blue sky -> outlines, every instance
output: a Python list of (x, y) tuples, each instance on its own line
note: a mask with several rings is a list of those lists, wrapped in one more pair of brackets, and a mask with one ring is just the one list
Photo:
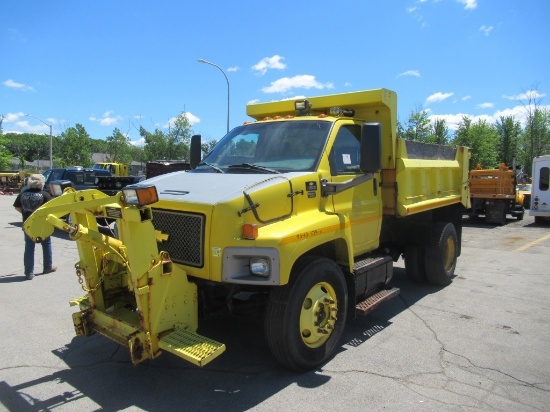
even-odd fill
[[(52, 125), (54, 136), (80, 122), (94, 139), (105, 139), (117, 128), (137, 142), (139, 125), (152, 132), (157, 128), (167, 131), (169, 121), (182, 112), (186, 112), (195, 133), (202, 134), (204, 140), (219, 139), (226, 133), (228, 88), (223, 73), (228, 77), (230, 101), (230, 129), (248, 120), (245, 109), (247, 103), (348, 92), (384, 87), (397, 91), (399, 120), (404, 124), (412, 110), (426, 109), (430, 116), (444, 117), (451, 128), (465, 115), (474, 119), (483, 118), (492, 122), (501, 116), (514, 115), (521, 121), (528, 96), (543, 106), (550, 104), (550, 0), (402, 0), (290, 1), (264, 2), (260, 0), (214, 1), (144, 1), (140, 0), (82, 1), (3, 0), (1, 9), (0, 28), (0, 115), (4, 115), (3, 132), (49, 133), (49, 127), (35, 118)], [(221, 68), (199, 63), (198, 58), (210, 61)]]

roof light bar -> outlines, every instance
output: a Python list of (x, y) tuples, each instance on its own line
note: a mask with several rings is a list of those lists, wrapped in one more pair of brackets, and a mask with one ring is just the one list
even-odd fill
[(330, 107), (329, 112), (330, 115), (336, 117), (352, 117), (356, 114), (354, 109), (346, 109), (338, 107)]
[(303, 116), (311, 114), (309, 112), (312, 106), (309, 102), (308, 100), (304, 99), (301, 100), (296, 100), (295, 103), (295, 109), (297, 114), (295, 115), (299, 116)]

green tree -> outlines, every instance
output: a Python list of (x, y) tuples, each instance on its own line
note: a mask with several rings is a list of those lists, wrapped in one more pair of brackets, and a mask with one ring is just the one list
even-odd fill
[(112, 135), (106, 138), (107, 146), (108, 160), (112, 162), (116, 162), (121, 163), (130, 164), (132, 160), (132, 154), (130, 141), (129, 137), (122, 134), (118, 128), (115, 128)]
[[(411, 112), (408, 120), (406, 130), (401, 125), (401, 132), (402, 136), (407, 140), (422, 142), (428, 142), (428, 138), (431, 133), (431, 124), (428, 115), (427, 111), (420, 108), (415, 109), (417, 110)], [(398, 129), (398, 136), (400, 131)]]
[(3, 129), (2, 127), (4, 116), (0, 114), (0, 170), (7, 170), (11, 169), (11, 161), (12, 155), (6, 146), (7, 139), (5, 137), (3, 133)]
[(452, 144), (467, 146), (471, 149), (470, 169), (475, 168), (478, 164), (485, 169), (496, 167), (499, 163), (497, 156), (496, 144), (498, 140), (498, 134), (494, 126), (490, 124), (485, 120), (479, 120), (475, 123), (467, 116), (464, 115), (455, 132), (455, 138)]
[(41, 159), (49, 159), (49, 146), (50, 142), (49, 135), (43, 135), (28, 133), (7, 133), (5, 136), (5, 148), (11, 153), (12, 157), (15, 157), (19, 159), (20, 168), (24, 169), (27, 162), (31, 162)]
[(165, 134), (160, 129), (155, 129), (154, 133), (151, 133), (141, 126), (139, 131), (140, 135), (144, 140), (144, 152), (146, 161), (159, 160), (169, 160), (166, 156), (168, 144), (167, 138)]
[(528, 164), (531, 164), (533, 158), (542, 155), (550, 153), (550, 112), (546, 109), (536, 108), (536, 109), (528, 113), (527, 122), (523, 136), (524, 142), (528, 156)]
[(209, 140), (211, 141), (202, 142), (201, 145), (201, 149), (203, 156), (203, 157), (210, 152), (217, 143), (217, 141), (215, 140)]
[(401, 138), (404, 139), (405, 137), (405, 130), (402, 124), (398, 118), (397, 123), (397, 138)]
[(523, 134), (524, 162), (528, 173), (531, 173), (532, 161), (534, 157), (550, 153), (550, 112), (541, 106), (542, 99), (542, 95), (538, 93), (538, 84), (534, 84), (529, 91), (524, 91), (525, 98), (521, 102), (525, 108), (526, 118), (526, 123)]
[(510, 167), (516, 158), (516, 162), (522, 162), (519, 157), (520, 143), (520, 139), (522, 130), (519, 121), (515, 121), (514, 116), (509, 116), (505, 117), (501, 116), (499, 120), (495, 123), (495, 127), (498, 134), (497, 149), (497, 159), (501, 162), (503, 162)]
[(144, 165), (147, 161), (147, 160), (144, 147), (142, 146), (135, 145), (131, 145), (130, 150), (132, 161), (139, 162), (144, 166)]
[(106, 140), (102, 139), (91, 139), (91, 145), (90, 150), (91, 148), (92, 153), (108, 153), (109, 151), (108, 146)]
[(62, 145), (60, 151), (60, 155), (61, 161), (64, 167), (79, 165), (80, 166), (88, 167), (92, 165), (91, 139), (89, 135), (81, 124), (76, 124), (75, 127), (70, 127), (61, 134)]
[(440, 119), (436, 118), (431, 125), (430, 133), (427, 138), (427, 142), (430, 143), (442, 145), (446, 145), (449, 144), (449, 131), (445, 119)]
[(168, 154), (167, 152), (168, 159), (181, 160), (189, 161), (189, 148), (192, 131), (189, 121), (185, 113), (181, 112), (175, 119), (171, 126), (167, 137), (168, 145)]

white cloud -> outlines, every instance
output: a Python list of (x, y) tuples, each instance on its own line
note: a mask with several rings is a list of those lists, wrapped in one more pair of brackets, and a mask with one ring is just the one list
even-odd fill
[(419, 70), (409, 70), (399, 74), (398, 75), (397, 77), (408, 76), (421, 77)]
[(137, 140), (133, 141), (130, 141), (130, 143), (131, 145), (141, 147), (145, 145), (145, 138), (142, 137)]
[(461, 98), (462, 101), (466, 101), (472, 98), (471, 97), (470, 95), (469, 95), (467, 95)]
[(483, 109), (489, 108), (492, 108), (494, 105), (495, 104), (488, 102), (483, 103), (479, 104), (475, 107)]
[(324, 89), (329, 89), (333, 88), (333, 83), (327, 83), (323, 84), (317, 81), (314, 76), (310, 75), (298, 75), (290, 78), (286, 77), (282, 78), (272, 82), (270, 86), (262, 88), (263, 93), (283, 93), (288, 91), (292, 89), (300, 88), (311, 89), (309, 88)]
[(278, 55), (275, 55), (271, 57), (266, 57), (252, 67), (253, 70), (257, 71), (260, 75), (264, 75), (268, 69), (277, 69), (281, 70), (286, 68), (286, 64), (282, 63), (282, 60), (285, 58)]
[(345, 82), (344, 85), (346, 87), (351, 87), (352, 85), (353, 84), (349, 82)]
[(15, 122), (15, 127), (18, 129), (17, 133), (24, 133), (45, 134), (49, 134), (50, 127), (42, 123), (32, 124), (32, 125), (26, 120), (25, 120)]
[[(492, 114), (473, 115), (464, 113), (450, 114), (436, 114), (428, 116), (429, 120), (433, 122), (436, 119), (444, 119), (447, 125), (450, 130), (455, 130), (458, 128), (458, 124), (462, 121), (463, 117), (468, 117), (474, 124), (481, 120), (486, 120), (489, 124), (493, 124), (500, 120), (501, 117), (513, 117), (515, 121), (519, 121), (524, 128), (527, 122), (528, 107), (519, 105), (514, 107), (496, 111)], [(550, 110), (550, 105), (539, 106), (539, 109), (544, 110)]]
[(539, 99), (546, 96), (546, 94), (544, 93), (539, 93), (538, 91), (534, 90), (530, 90), (526, 92), (518, 95), (512, 96), (503, 95), (502, 97), (509, 100), (521, 101), (522, 100), (528, 100)]
[(241, 69), (237, 66), (233, 66), (235, 67), (231, 67), (226, 70), (229, 72), (236, 72)]
[(98, 118), (94, 116), (89, 117), (90, 122), (91, 121), (98, 122), (100, 125), (105, 126), (110, 126), (117, 123), (118, 121), (122, 120), (122, 116), (116, 115), (115, 117), (113, 111), (106, 111), (103, 115), (102, 117)]
[(308, 97), (304, 95), (294, 95), (296, 96), (288, 97), (281, 99), (282, 101), (289, 100), (296, 100), (305, 99)]
[[(193, 126), (198, 123), (199, 123), (201, 119), (189, 112), (186, 112), (182, 114), (184, 114), (189, 122), (190, 125)], [(165, 123), (162, 127), (167, 129), (168, 128), (174, 123), (177, 117), (173, 117), (169, 119), (167, 123)]]
[(250, 104), (256, 104), (260, 102), (260, 100), (258, 99), (254, 99), (249, 101), (248, 100), (247, 105)]
[(438, 92), (429, 96), (426, 100), (427, 104), (431, 103), (440, 102), (445, 100), (453, 96), (455, 94), (452, 92), (448, 92), (444, 93), (440, 92)]
[(490, 32), (495, 28), (492, 26), (488, 26), (482, 25), (479, 29), (479, 31), (481, 31), (487, 36), (489, 36)]
[(3, 83), (6, 87), (18, 90), (27, 91), (35, 91), (33, 87), (20, 83), (16, 82), (11, 79), (9, 79), (3, 82)]
[(464, 4), (464, 9), (468, 10), (472, 10), (476, 8), (477, 8), (477, 0), (456, 0), (460, 3)]
[(15, 122), (19, 120), (19, 118), (24, 116), (25, 114), (22, 112), (19, 112), (15, 113), (6, 113), (8, 114), (4, 116), (3, 121), (5, 123)]

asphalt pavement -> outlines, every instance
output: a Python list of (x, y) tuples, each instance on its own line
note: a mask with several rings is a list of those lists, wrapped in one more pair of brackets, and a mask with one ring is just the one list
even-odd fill
[[(465, 218), (462, 253), (451, 285), (444, 288), (407, 281), (401, 260), (395, 264), (395, 286), (401, 288), (401, 294), (368, 315), (348, 323), (340, 350), (334, 358), (314, 371), (298, 374), (283, 369), (271, 358), (264, 340), (261, 317), (244, 318), (227, 316), (211, 317), (200, 325), (199, 333), (227, 344), (227, 352), (204, 368), (196, 367), (168, 353), (134, 367), (127, 350), (99, 335), (80, 337), (74, 336), (69, 300), (83, 295), (73, 267), (77, 259), (76, 244), (58, 231), (53, 236), (54, 263), (58, 272), (38, 276), (28, 282), (23, 275), (24, 242), (20, 215), (12, 206), (15, 196), (0, 196), (0, 326), (0, 411), (322, 411), (550, 411), (550, 225), (536, 225), (527, 213), (523, 222), (511, 218), (505, 226), (494, 226)], [(39, 245), (36, 254), (36, 272), (42, 267)]]

